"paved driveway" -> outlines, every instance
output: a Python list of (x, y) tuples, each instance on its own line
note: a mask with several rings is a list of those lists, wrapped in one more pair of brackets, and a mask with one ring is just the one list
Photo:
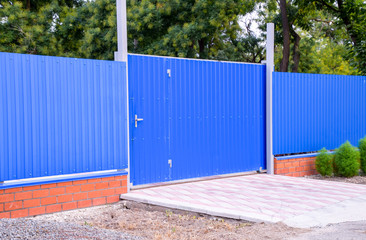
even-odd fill
[(209, 214), (217, 216), (255, 221), (277, 222), (281, 221), (291, 226), (298, 227), (305, 227), (324, 226), (330, 223), (336, 223), (350, 221), (366, 220), (366, 185), (361, 185), (302, 178), (288, 177), (276, 175), (258, 174), (253, 175), (233, 177), (163, 186), (134, 190), (129, 193), (121, 195), (121, 199), (132, 200), (167, 207)]

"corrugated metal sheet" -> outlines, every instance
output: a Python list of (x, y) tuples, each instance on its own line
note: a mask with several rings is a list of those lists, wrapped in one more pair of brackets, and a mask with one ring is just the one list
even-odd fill
[(125, 63), (117, 62), (28, 55), (5, 53), (0, 53), (0, 181), (27, 178), (126, 168), (127, 164), (126, 97)]
[[(131, 178), (134, 185), (183, 179), (246, 171), (257, 170), (261, 167), (265, 168), (265, 65), (259, 65), (171, 58), (129, 55), (130, 111), (131, 117), (136, 114), (144, 120), (135, 128), (133, 119), (131, 118), (131, 132), (133, 141), (131, 143)], [(172, 159), (172, 168), (168, 163), (168, 159)], [(169, 68), (171, 72), (171, 77), (166, 73)]]
[(324, 147), (328, 149), (335, 149), (348, 140), (354, 145), (358, 144), (359, 139), (366, 135), (366, 77), (334, 75), (304, 74), (286, 73), (275, 72), (273, 76), (273, 114), (274, 154), (297, 153), (302, 152), (317, 151)]
[[(136, 185), (141, 183), (162, 182), (167, 180), (169, 172), (168, 165), (169, 151), (168, 153), (169, 140), (168, 105), (168, 85), (169, 81), (167, 73), (167, 60), (163, 58), (142, 57), (128, 55), (128, 62), (129, 81), (130, 113), (130, 134), (131, 138), (130, 147), (130, 166), (131, 182)], [(138, 122), (138, 126), (136, 129), (134, 118), (136, 114), (138, 118), (142, 118), (145, 120)]]

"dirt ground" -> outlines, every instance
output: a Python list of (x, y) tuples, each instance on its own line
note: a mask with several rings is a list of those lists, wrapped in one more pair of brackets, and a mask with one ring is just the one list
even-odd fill
[[(261, 239), (322, 239), (325, 235), (328, 236), (332, 232), (334, 237), (339, 236), (336, 234), (348, 234), (344, 236), (353, 236), (355, 226), (345, 223), (338, 226), (329, 226), (323, 229), (301, 229), (293, 228), (281, 223), (254, 223), (221, 218), (183, 211), (170, 209), (127, 201), (123, 201), (115, 204), (97, 207), (76, 210), (34, 217), (35, 220), (64, 222), (90, 226), (100, 229), (108, 229), (120, 231), (135, 236), (145, 239), (163, 240), (168, 239), (188, 239), (192, 240), (197, 239), (221, 240), (248, 239), (252, 240)], [(351, 178), (329, 177), (322, 177), (321, 175), (307, 176), (307, 178), (361, 184), (366, 184), (366, 176), (358, 176)], [(342, 225), (351, 229), (353, 231), (341, 229)], [(339, 233), (332, 228), (340, 229)], [(365, 225), (365, 222), (355, 224), (361, 224)]]
[(332, 181), (344, 182), (349, 183), (362, 184), (366, 185), (366, 176), (357, 176), (349, 178), (337, 177), (331, 176), (333, 177), (324, 177), (319, 174), (320, 175), (315, 175), (305, 177), (307, 178), (323, 180)]
[(310, 231), (305, 229), (298, 229), (289, 227), (281, 223), (272, 224), (268, 223), (256, 223), (206, 216), (200, 214), (169, 209), (138, 203), (124, 201), (116, 204), (70, 211), (34, 217), (34, 219), (49, 221), (70, 222), (79, 224), (92, 226), (97, 228), (110, 229), (122, 231), (131, 235), (147, 239), (153, 239), (157, 240), (164, 239), (201, 239), (219, 240), (254, 239), (289, 239)]

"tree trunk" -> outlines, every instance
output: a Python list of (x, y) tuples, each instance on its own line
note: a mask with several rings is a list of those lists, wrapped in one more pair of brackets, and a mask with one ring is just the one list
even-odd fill
[(195, 50), (194, 52), (195, 40), (193, 39), (191, 39), (191, 43), (192, 42), (187, 51), (187, 56), (185, 57), (190, 58), (195, 58)]
[(199, 58), (203, 59), (207, 58), (206, 54), (206, 50), (205, 46), (206, 44), (206, 40), (204, 39), (200, 39), (199, 41), (198, 39), (199, 49)]
[(355, 47), (358, 43), (358, 36), (354, 33), (352, 25), (352, 23), (349, 17), (349, 13), (347, 11), (344, 7), (344, 3), (343, 0), (337, 0), (338, 7), (339, 11), (339, 15), (346, 27), (346, 29)]
[(342, 20), (346, 28), (347, 32), (351, 39), (355, 47), (356, 46), (358, 45), (359, 36), (353, 30), (353, 28), (351, 20), (349, 17), (349, 15), (348, 11), (344, 7), (345, 4), (343, 0), (337, 0), (337, 4), (338, 8), (324, 1), (320, 0), (316, 0), (317, 3), (321, 4), (325, 7), (332, 12)]
[(133, 42), (134, 48), (135, 52), (138, 48), (138, 41), (135, 37)]
[(288, 18), (287, 11), (286, 0), (280, 0), (281, 20), (282, 20), (283, 32), (283, 55), (280, 66), (280, 72), (287, 72), (288, 70), (289, 61), (290, 51), (290, 31)]
[(296, 32), (292, 29), (291, 33), (295, 40), (293, 48), (293, 58), (294, 64), (292, 68), (292, 72), (298, 72), (298, 69), (300, 57), (299, 45), (301, 38)]
[(30, 10), (31, 8), (31, 0), (27, 0), (27, 9)]

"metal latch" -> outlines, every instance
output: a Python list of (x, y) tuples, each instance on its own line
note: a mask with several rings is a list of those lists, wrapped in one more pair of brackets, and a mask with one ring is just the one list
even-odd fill
[(172, 160), (170, 159), (169, 158), (168, 163), (170, 167), (171, 169), (172, 167)]
[(171, 76), (171, 69), (167, 69), (167, 73), (170, 78)]
[(135, 115), (135, 126), (137, 129), (137, 122), (142, 121), (143, 121), (143, 118), (138, 118), (136, 114)]

